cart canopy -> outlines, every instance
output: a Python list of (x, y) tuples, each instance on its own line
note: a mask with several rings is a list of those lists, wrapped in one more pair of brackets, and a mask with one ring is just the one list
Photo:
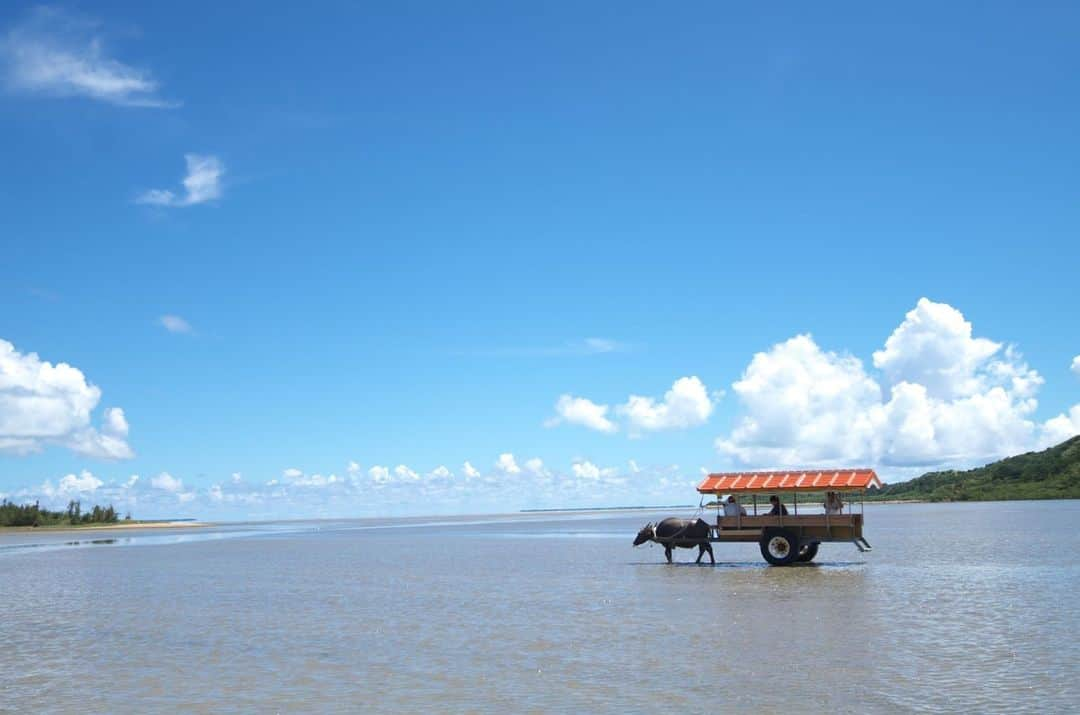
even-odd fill
[(882, 483), (872, 469), (865, 468), (843, 469), (742, 472), (715, 473), (708, 475), (697, 488), (698, 493), (707, 494), (767, 492), (853, 491), (865, 489), (872, 485), (880, 487)]

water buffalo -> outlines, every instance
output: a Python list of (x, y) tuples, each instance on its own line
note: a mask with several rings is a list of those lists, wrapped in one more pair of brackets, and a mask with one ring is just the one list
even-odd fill
[(674, 517), (670, 517), (653, 526), (651, 522), (639, 531), (634, 541), (634, 547), (649, 541), (654, 541), (663, 545), (668, 563), (672, 563), (672, 549), (676, 547), (683, 548), (699, 547), (699, 554), (695, 563), (700, 563), (705, 553), (709, 554), (711, 563), (715, 564), (712, 547), (708, 539), (710, 531), (708, 523), (701, 519), (689, 520)]

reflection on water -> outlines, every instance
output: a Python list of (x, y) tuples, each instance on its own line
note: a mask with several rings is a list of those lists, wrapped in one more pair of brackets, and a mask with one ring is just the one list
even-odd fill
[[(635, 711), (990, 712), (1069, 712), (1080, 695), (1077, 681), (1080, 568), (1073, 556), (1080, 548), (1080, 502), (873, 506), (867, 508), (867, 535), (876, 549), (864, 555), (848, 544), (825, 544), (814, 564), (774, 569), (762, 563), (756, 544), (717, 544), (717, 565), (693, 565), (696, 549), (677, 552), (677, 564), (666, 565), (661, 547), (632, 549), (630, 542), (641, 524), (668, 514), (536, 515), (474, 518), (250, 524), (170, 532), (134, 530), (120, 534), (22, 533), (0, 535), (0, 678), (5, 706), (30, 700), (58, 711), (416, 711)], [(95, 663), (95, 681), (86, 681), (86, 663)]]
[(6, 553), (29, 549), (43, 551), (104, 545), (119, 546), (142, 546), (190, 543), (202, 541), (216, 541), (224, 539), (263, 536), (282, 533), (279, 529), (253, 530), (241, 530), (219, 531), (207, 529), (203, 531), (176, 533), (144, 533), (106, 538), (93, 538), (74, 540), (59, 540), (57, 533), (42, 532), (37, 539), (5, 544), (0, 541), (0, 556)]

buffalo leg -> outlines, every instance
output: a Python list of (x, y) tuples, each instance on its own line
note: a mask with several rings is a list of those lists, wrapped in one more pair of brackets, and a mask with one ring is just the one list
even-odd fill
[(704, 544), (699, 544), (699, 554), (695, 562), (696, 564), (700, 564), (703, 557), (705, 553), (705, 548), (706, 548)]
[(715, 560), (712, 548), (710, 542), (703, 542), (703, 549), (708, 552), (710, 558), (710, 562), (715, 565)]
[(669, 564), (672, 563), (672, 546), (666, 546), (665, 551), (666, 560)]

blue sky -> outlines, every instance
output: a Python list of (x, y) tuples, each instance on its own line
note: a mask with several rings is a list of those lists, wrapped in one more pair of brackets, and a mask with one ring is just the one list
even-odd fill
[[(489, 510), (652, 501), (692, 502), (700, 469), (867, 463), (891, 479), (1040, 447), (1080, 430), (1080, 329), (1075, 288), (1080, 226), (1076, 6), (1068, 4), (771, 5), (767, 8), (656, 4), (463, 4), (169, 4), (103, 3), (42, 6), (7, 3), (0, 10), (0, 122), (5, 170), (0, 177), (0, 337), (9, 347), (0, 377), (0, 494), (19, 500), (111, 499), (146, 517), (186, 514), (224, 518)], [(45, 365), (69, 364), (82, 377), (56, 381)]]

